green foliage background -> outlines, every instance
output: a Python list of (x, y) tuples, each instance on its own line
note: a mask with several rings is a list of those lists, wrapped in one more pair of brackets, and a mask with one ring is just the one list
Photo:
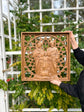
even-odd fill
[[(21, 74), (18, 74), (18, 81), (16, 75), (14, 75), (14, 80), (11, 79), (11, 76), (7, 77), (11, 80), (8, 82), (8, 86), (3, 82), (0, 81), (0, 83), (3, 83), (5, 86), (1, 87), (1, 84), (0, 84), (0, 88), (7, 90), (7, 88), (11, 91), (15, 90), (15, 93), (9, 95), (9, 104), (10, 108), (14, 109), (18, 109), (18, 112), (21, 112), (23, 108), (50, 108), (49, 111), (49, 112), (54, 108), (60, 109), (63, 108), (64, 110), (64, 112), (67, 112), (67, 109), (70, 108), (79, 108), (80, 106), (79, 100), (67, 94), (57, 86), (52, 84), (49, 82), (39, 82), (41, 81), (36, 82), (30, 81), (32, 82), (22, 82), (21, 79)], [(36, 12), (31, 14), (31, 18), (29, 20), (27, 12), (26, 14), (22, 12), (28, 8), (28, 4), (25, 4), (26, 0), (24, 1), (19, 0), (19, 2), (16, 6), (15, 10), (11, 10), (12, 13), (17, 17), (16, 21), (17, 25), (17, 38), (21, 37), (21, 32), (35, 32), (40, 31), (40, 23), (41, 21), (38, 19), (40, 18), (38, 13)], [(79, 47), (82, 48), (84, 47), (83, 40), (82, 34), (84, 31), (84, 27), (83, 29), (84, 23), (80, 24), (81, 20), (76, 23), (76, 25), (72, 19), (71, 21), (71, 17), (73, 17), (73, 12), (64, 11), (64, 14), (66, 14), (67, 20), (66, 22), (67, 26), (65, 29), (63, 26), (56, 26), (55, 32), (56, 31), (64, 31), (69, 30), (73, 31), (74, 34), (78, 34), (79, 38)], [(71, 57), (71, 70), (75, 72), (76, 73), (71, 74), (71, 81), (69, 82), (64, 82), (67, 83), (73, 84), (77, 83), (78, 78), (83, 68), (77, 61), (72, 52)], [(64, 19), (62, 15), (56, 15), (53, 13), (48, 12), (43, 14), (42, 22), (45, 23), (46, 23), (50, 22), (54, 17), (54, 22), (57, 23), (60, 21), (64, 21)], [(15, 67), (13, 68), (17, 71), (20, 71), (21, 69), (21, 55), (17, 56), (14, 56), (14, 63), (11, 67)], [(13, 40), (13, 47), (12, 51), (16, 51), (21, 50), (21, 46), (20, 48), (19, 45), (20, 41), (14, 42)], [(51, 31), (52, 26), (45, 26), (44, 28), (43, 26), (43, 31)], [(5, 34), (8, 34), (7, 21), (4, 21), (5, 27)], [(7, 39), (5, 40), (6, 44), (6, 51), (10, 51), (8, 41)], [(14, 98), (16, 102), (15, 106), (14, 104), (13, 106), (12, 103), (11, 99)], [(30, 90), (32, 91), (28, 94), (25, 94), (25, 90)], [(56, 91), (56, 93), (52, 93), (52, 89)], [(47, 2), (46, 4), (47, 9), (49, 5), (49, 1), (47, 5)], [(12, 36), (14, 32), (12, 27)], [(8, 69), (10, 67), (9, 64), (7, 64)], [(80, 27), (78, 28), (75, 26), (79, 25)], [(18, 104), (18, 96), (20, 100)], [(7, 59), (8, 62), (9, 58), (9, 56)], [(45, 8), (44, 4), (43, 7)], [(34, 7), (35, 8), (38, 6)], [(13, 25), (12, 26), (13, 28)]]

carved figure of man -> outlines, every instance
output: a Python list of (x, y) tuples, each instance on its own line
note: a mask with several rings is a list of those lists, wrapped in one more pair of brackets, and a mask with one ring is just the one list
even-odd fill
[(53, 72), (53, 74), (57, 74), (57, 63), (59, 60), (59, 52), (57, 48), (55, 47), (55, 43), (53, 39), (50, 43), (50, 46), (47, 50), (48, 57), (50, 57), (50, 60), (52, 64), (52, 71), (50, 71), (52, 75)]

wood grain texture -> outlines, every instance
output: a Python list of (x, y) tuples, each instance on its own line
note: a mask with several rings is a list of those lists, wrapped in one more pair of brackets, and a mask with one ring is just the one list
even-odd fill
[(50, 81), (50, 80), (52, 77), (55, 78), (57, 74), (61, 81), (69, 81), (70, 79), (70, 42), (69, 33), (63, 32), (22, 32), (21, 35), (21, 54), (22, 52), (21, 59), (21, 69), (22, 73), (21, 75), (22, 81)]

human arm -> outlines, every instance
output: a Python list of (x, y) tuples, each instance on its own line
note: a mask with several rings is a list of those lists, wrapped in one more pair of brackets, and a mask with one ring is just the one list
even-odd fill
[(73, 85), (61, 82), (57, 76), (56, 75), (56, 79), (54, 78), (55, 79), (51, 79), (50, 83), (51, 81), (51, 83), (56, 85), (60, 87), (62, 89), (68, 94), (75, 97), (78, 97), (78, 92), (77, 85), (75, 84)]
[(74, 55), (78, 62), (84, 66), (84, 51), (83, 51), (78, 47), (79, 48), (72, 50), (74, 51)]
[(74, 55), (78, 62), (84, 66), (84, 51), (83, 51), (79, 48), (74, 36), (72, 31), (67, 31), (65, 32), (69, 32), (70, 37), (70, 41), (74, 52)]
[(66, 31), (64, 32), (69, 33), (70, 41), (71, 44), (73, 49), (74, 50), (78, 48), (78, 45), (75, 39), (74, 35), (72, 31)]
[(73, 84), (73, 85), (67, 83), (63, 83), (63, 82), (58, 86), (62, 89), (68, 94), (74, 97), (78, 97), (78, 93), (77, 84)]

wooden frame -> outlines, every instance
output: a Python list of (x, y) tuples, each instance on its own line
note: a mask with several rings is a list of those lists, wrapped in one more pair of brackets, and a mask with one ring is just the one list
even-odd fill
[[(69, 33), (67, 32), (22, 32), (21, 35), (21, 54), (22, 52), (21, 59), (21, 70), (22, 72), (21, 77), (22, 81), (50, 81), (52, 77), (55, 78), (56, 78), (57, 75), (59, 77), (61, 81), (70, 81), (70, 42)], [(54, 43), (52, 48), (51, 44), (52, 42)], [(39, 46), (39, 45), (41, 45), (40, 49)], [(54, 55), (56, 54), (57, 56)], [(54, 66), (54, 70), (53, 68)]]

